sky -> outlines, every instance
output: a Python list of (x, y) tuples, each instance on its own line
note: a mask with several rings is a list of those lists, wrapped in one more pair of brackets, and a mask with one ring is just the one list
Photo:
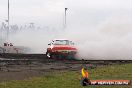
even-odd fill
[[(23, 24), (25, 24), (33, 22), (39, 25), (51, 26), (58, 27), (62, 27), (64, 22), (64, 9), (65, 7), (68, 8), (67, 15), (67, 22), (69, 26), (75, 25), (79, 25), (80, 23), (84, 25), (92, 25), (92, 26), (100, 23), (110, 18), (110, 17), (118, 15), (119, 16), (126, 15), (130, 16), (132, 13), (132, 1), (130, 0), (10, 0), (10, 23), (12, 24), (16, 24), (16, 23), (20, 25)], [(0, 0), (0, 22), (3, 22), (6, 18), (7, 20), (7, 1), (9, 0)]]
[[(12, 24), (16, 24), (16, 23), (20, 25), (20, 24), (24, 24), (33, 22), (40, 25), (44, 25), (49, 26), (49, 25), (51, 26), (56, 23), (56, 25), (62, 26), (60, 25), (62, 25), (63, 17), (63, 11), (64, 7), (63, 3), (64, 4), (61, 0), (60, 1), (54, 0), (56, 1), (52, 0), (53, 1), (49, 0), (10, 0), (10, 23)], [(0, 21), (4, 21), (2, 20), (7, 19), (7, 0), (0, 0), (0, 13), (1, 13), (0, 17)]]

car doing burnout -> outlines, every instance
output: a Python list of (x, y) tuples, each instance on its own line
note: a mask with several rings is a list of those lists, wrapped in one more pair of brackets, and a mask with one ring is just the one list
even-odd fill
[(71, 59), (75, 58), (75, 56), (77, 52), (77, 51), (76, 47), (75, 47), (73, 42), (69, 40), (65, 39), (56, 39), (52, 40), (52, 41), (49, 45), (48, 43), (49, 47), (48, 46), (47, 50), (46, 54), (48, 58), (66, 58), (70, 59), (73, 58)]

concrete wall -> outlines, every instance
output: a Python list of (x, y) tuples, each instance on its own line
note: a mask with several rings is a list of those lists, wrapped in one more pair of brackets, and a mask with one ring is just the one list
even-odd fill
[(23, 54), (27, 53), (29, 49), (25, 47), (21, 46), (4, 46), (3, 48), (5, 49), (5, 53), (17, 53), (15, 54), (19, 53), (22, 53)]

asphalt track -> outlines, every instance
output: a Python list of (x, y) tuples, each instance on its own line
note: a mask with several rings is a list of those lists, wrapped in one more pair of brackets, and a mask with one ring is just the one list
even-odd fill
[(33, 77), (55, 73), (55, 72), (59, 73), (67, 71), (80, 71), (80, 69), (84, 66), (85, 66), (89, 69), (94, 69), (98, 67), (106, 65), (123, 64), (128, 63), (132, 63), (132, 61), (130, 60), (74, 60), (58, 59), (56, 58), (52, 59), (48, 59), (45, 54), (1, 54), (0, 57), (0, 82), (2, 82), (12, 80), (19, 80), (26, 79), (32, 77)]

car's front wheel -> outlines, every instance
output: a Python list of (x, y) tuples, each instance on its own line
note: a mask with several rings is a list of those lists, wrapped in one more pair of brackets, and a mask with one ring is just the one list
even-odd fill
[(50, 52), (46, 52), (46, 54), (47, 58), (51, 59), (52, 58), (52, 54)]

